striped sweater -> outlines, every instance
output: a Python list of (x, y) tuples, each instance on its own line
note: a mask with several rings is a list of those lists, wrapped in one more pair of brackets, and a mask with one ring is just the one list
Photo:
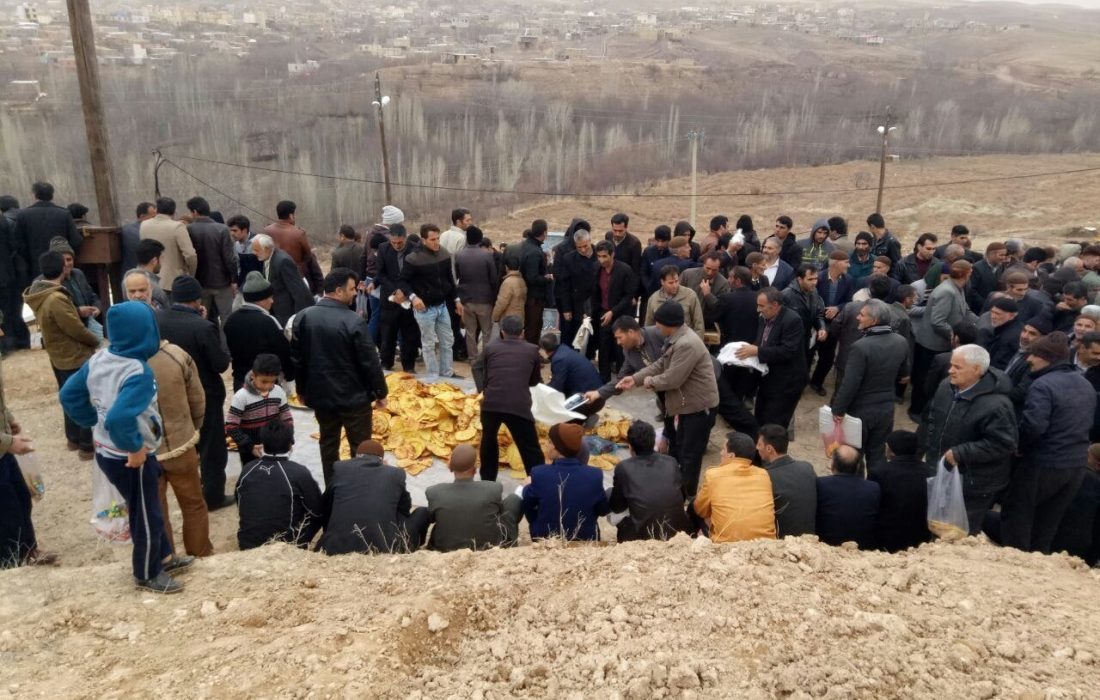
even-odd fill
[(293, 420), (286, 394), (283, 388), (276, 384), (266, 396), (259, 394), (252, 384), (252, 373), (248, 373), (243, 387), (234, 394), (225, 423), (226, 434), (232, 438), (242, 453), (251, 455), (253, 446), (260, 443), (259, 435), (262, 428), (271, 420), (280, 420), (293, 427)]

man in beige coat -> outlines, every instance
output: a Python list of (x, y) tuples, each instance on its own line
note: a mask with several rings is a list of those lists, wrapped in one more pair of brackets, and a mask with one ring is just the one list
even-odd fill
[(171, 198), (161, 198), (156, 201), (157, 215), (141, 223), (140, 230), (140, 238), (156, 240), (164, 246), (164, 250), (160, 256), (160, 282), (162, 289), (170, 295), (175, 279), (181, 275), (195, 275), (197, 268), (197, 255), (185, 222), (173, 220), (177, 205)]
[(665, 413), (664, 435), (669, 441), (669, 453), (677, 459), (680, 465), (686, 498), (693, 498), (697, 489), (702, 461), (716, 417), (719, 395), (713, 362), (701, 338), (685, 326), (685, 316), (682, 306), (674, 301), (666, 301), (655, 310), (654, 319), (659, 330), (667, 339), (663, 353), (659, 359), (633, 375), (624, 378), (617, 385), (618, 389), (629, 390), (639, 385), (663, 394)]
[(679, 269), (672, 265), (668, 265), (659, 271), (660, 277), (660, 288), (650, 296), (646, 308), (645, 326), (654, 325), (655, 310), (668, 301), (675, 301), (682, 307), (685, 315), (685, 324), (703, 340), (705, 330), (703, 308), (697, 294), (686, 286), (681, 286), (681, 275)]

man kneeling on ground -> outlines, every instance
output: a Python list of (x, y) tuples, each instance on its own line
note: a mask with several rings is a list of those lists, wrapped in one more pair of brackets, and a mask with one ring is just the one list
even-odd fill
[(678, 463), (673, 457), (655, 452), (655, 429), (648, 423), (640, 420), (632, 422), (626, 438), (633, 456), (619, 463), (615, 468), (613, 485), (609, 497), (611, 511), (616, 513), (630, 511), (618, 525), (617, 538), (619, 542), (649, 539), (667, 540), (679, 532), (688, 532), (689, 524), (683, 502), (682, 477)]
[(236, 485), (236, 498), (239, 510), (238, 544), (241, 550), (257, 547), (274, 540), (288, 542), (304, 548), (311, 542), (321, 525), (322, 497), (316, 481), (306, 467), (289, 459), (294, 440), (292, 427), (275, 417), (258, 432), (262, 448), (259, 458), (246, 464)]
[(503, 495), (503, 486), (495, 481), (474, 481), (477, 470), (477, 453), (471, 445), (456, 446), (448, 466), (454, 477), (453, 483), (436, 484), (426, 490), (430, 522), (434, 524), (428, 546), (433, 550), (447, 552), (463, 549), (481, 550), (499, 546), (513, 546), (518, 536), (518, 523), (521, 516), (522, 502), (516, 494)]
[(403, 553), (416, 551), (425, 542), (428, 525), (428, 510), (421, 507), (412, 510), (410, 495), (406, 487), (406, 472), (402, 469), (385, 465), (382, 460), (384, 449), (376, 440), (367, 440), (358, 445), (356, 458), (334, 463), (332, 478), (324, 496), (324, 532), (316, 549), (331, 555), (355, 552), (368, 553)]

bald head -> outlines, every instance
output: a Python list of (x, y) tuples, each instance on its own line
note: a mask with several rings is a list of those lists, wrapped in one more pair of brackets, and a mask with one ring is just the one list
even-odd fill
[(474, 472), (477, 464), (477, 454), (473, 446), (466, 444), (462, 444), (457, 446), (452, 453), (449, 463), (449, 469), (457, 477), (463, 477), (472, 478)]
[(848, 444), (842, 444), (836, 450), (833, 455), (832, 462), (832, 471), (836, 474), (863, 475), (863, 456), (860, 450)]

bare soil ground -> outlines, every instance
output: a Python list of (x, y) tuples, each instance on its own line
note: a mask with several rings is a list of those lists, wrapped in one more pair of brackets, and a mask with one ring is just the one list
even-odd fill
[[(128, 547), (100, 543), (88, 524), (92, 465), (66, 451), (56, 387), (44, 351), (30, 351), (3, 359), (8, 405), (35, 440), (48, 491), (33, 517), (42, 547), (61, 553), (60, 567), (0, 571), (0, 697), (118, 697), (155, 688), (164, 695), (194, 697), (669, 697), (736, 696), (1097, 697), (1097, 622), (1090, 592), (1097, 590), (1097, 576), (1072, 559), (1005, 552), (983, 541), (931, 546), (894, 556), (835, 549), (806, 540), (721, 546), (681, 542), (578, 547), (538, 546), (478, 554), (327, 558), (279, 546), (235, 553), (236, 511), (230, 507), (210, 515), (216, 557), (200, 562), (188, 576), (186, 593), (170, 599), (139, 594), (131, 589)], [(978, 233), (976, 245), (1009, 235), (1057, 239), (1071, 226), (1092, 221), (1100, 177), (1091, 174), (929, 190), (899, 190), (886, 193), (891, 226), (905, 236), (963, 221)], [(1100, 155), (939, 160), (891, 165), (890, 182), (928, 182), (1100, 166)], [(857, 223), (873, 206), (873, 190), (856, 195), (700, 199), (700, 224), (717, 212), (753, 211), (762, 232), (776, 213), (790, 213), (801, 231), (812, 219), (839, 211)], [(491, 232), (542, 216), (561, 229), (578, 212), (600, 227), (616, 210), (630, 211), (638, 233), (679, 217), (686, 200), (626, 199), (541, 204), (487, 224)], [(841, 166), (714, 175), (702, 178), (700, 192), (821, 188), (823, 182), (845, 186), (870, 164), (852, 163)], [(798, 410), (793, 455), (826, 470), (815, 422), (821, 399), (807, 392)], [(714, 465), (723, 424), (720, 420), (705, 465)], [(661, 184), (668, 191), (686, 191), (686, 181)], [(896, 426), (913, 427), (898, 407)]]

